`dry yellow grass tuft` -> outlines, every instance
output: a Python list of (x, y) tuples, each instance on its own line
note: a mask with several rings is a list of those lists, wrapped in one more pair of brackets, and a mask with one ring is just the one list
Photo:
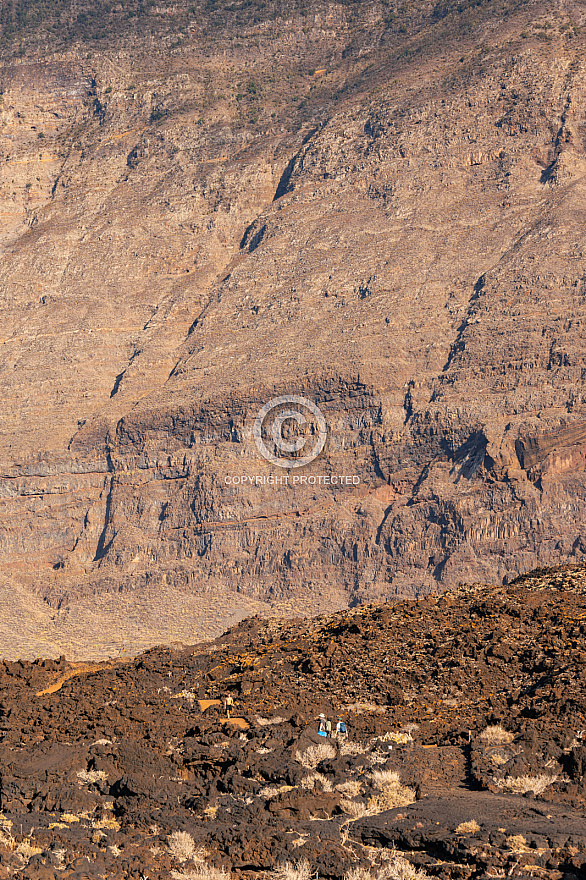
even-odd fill
[(40, 855), (44, 850), (40, 847), (32, 845), (28, 839), (26, 839), (17, 844), (15, 852), (22, 856), (22, 857), (27, 864), (34, 855)]
[(398, 853), (392, 851), (386, 854), (386, 860), (381, 866), (368, 869), (364, 868), (354, 868), (344, 875), (344, 880), (430, 880), (430, 876), (425, 871), (413, 867), (409, 861)]
[(206, 864), (202, 864), (188, 870), (176, 871), (171, 871), (171, 877), (174, 880), (228, 880), (232, 875), (222, 868), (217, 868)]
[(476, 821), (473, 819), (468, 821), (460, 823), (455, 830), (456, 830), (456, 833), (465, 834), (470, 834), (475, 835), (480, 829), (480, 827)]
[(168, 838), (168, 845), (170, 854), (178, 861), (183, 862), (196, 856), (196, 848), (195, 843), (192, 837), (189, 833), (182, 831), (174, 831)]
[(301, 860), (295, 863), (286, 862), (280, 865), (269, 874), (271, 880), (312, 880), (313, 873), (307, 860)]
[(294, 757), (297, 762), (301, 763), (303, 767), (314, 770), (321, 762), (329, 758), (334, 758), (336, 754), (336, 749), (327, 743), (309, 746), (304, 752), (296, 751)]
[(99, 829), (107, 829), (116, 831), (120, 830), (120, 823), (114, 818), (109, 817), (105, 818), (92, 820), (92, 827)]
[(84, 769), (77, 771), (76, 775), (79, 781), (79, 784), (92, 784), (98, 781), (104, 781), (107, 779), (107, 775), (105, 771), (93, 770), (87, 770)]
[(375, 815), (382, 812), (404, 806), (414, 803), (416, 799), (414, 790), (404, 786), (398, 785), (388, 785), (383, 788), (380, 793), (369, 799), (368, 804), (368, 809), (369, 815)]
[(13, 837), (10, 833), (0, 830), (0, 847), (1, 847), (7, 850), (12, 851), (16, 845), (16, 842)]
[(347, 821), (354, 821), (365, 816), (369, 815), (368, 807), (361, 801), (347, 799), (343, 799), (341, 803), (342, 810), (351, 818)]
[(498, 745), (511, 743), (514, 738), (514, 734), (503, 727), (500, 725), (489, 725), (480, 735), (480, 740), (486, 745)]
[(396, 786), (400, 784), (400, 776), (398, 772), (393, 770), (383, 770), (379, 771), (372, 771), (371, 778), (372, 784), (378, 788), (382, 788), (386, 786)]
[(413, 738), (409, 732), (401, 731), (389, 731), (383, 735), (376, 737), (373, 742), (379, 741), (384, 743), (393, 742), (397, 744), (407, 744), (413, 741)]
[[(373, 771), (371, 775), (371, 781), (374, 787), (378, 788), (379, 792), (370, 797), (366, 803), (348, 798), (344, 799), (341, 804), (342, 808), (347, 815), (352, 818), (348, 821), (353, 821), (364, 816), (372, 816), (395, 808), (409, 805), (416, 800), (415, 791), (401, 784), (399, 775), (396, 771), (385, 770), (381, 771)], [(352, 794), (354, 793), (350, 787), (347, 793)]]
[(314, 772), (303, 778), (301, 782), (301, 788), (312, 790), (318, 782), (321, 784), (323, 791), (328, 792), (333, 790), (332, 782), (324, 775), (318, 772)]
[(360, 796), (362, 789), (362, 783), (358, 780), (349, 780), (343, 783), (340, 783), (335, 786), (335, 790), (340, 792), (350, 798)]
[(527, 850), (527, 843), (526, 839), (523, 835), (519, 834), (517, 835), (511, 835), (506, 838), (507, 845), (514, 851), (519, 852), (523, 852)]
[(513, 777), (509, 776), (502, 780), (496, 780), (497, 785), (507, 791), (519, 794), (524, 794), (531, 791), (538, 795), (555, 782), (557, 778), (557, 774), (551, 775), (545, 774), (541, 774), (537, 776), (525, 776)]
[(259, 792), (260, 796), (268, 800), (278, 795), (278, 794), (285, 793), (294, 789), (297, 786), (292, 786), (284, 784), (282, 785), (271, 785), (263, 787)]
[(356, 756), (365, 754), (368, 750), (367, 746), (359, 742), (351, 742), (347, 740), (342, 742), (340, 746), (340, 754), (343, 755)]

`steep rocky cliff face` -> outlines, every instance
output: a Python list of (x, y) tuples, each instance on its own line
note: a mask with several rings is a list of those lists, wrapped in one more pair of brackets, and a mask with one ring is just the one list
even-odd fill
[[(143, 6), (124, 23), (109, 9), (109, 41), (82, 11), (58, 39), (51, 23), (21, 24), (31, 43), (8, 33), (2, 70), (2, 253), (0, 275), (3, 296), (0, 549), (6, 607), (25, 590), (56, 604), (119, 589), (172, 591), (262, 610), (264, 603), (315, 611), (366, 599), (423, 593), (463, 582), (506, 581), (535, 565), (581, 559), (586, 551), (584, 349), (586, 290), (586, 71), (582, 4), (391, 5), (311, 3), (295, 7)], [(321, 408), (327, 427), (326, 447), (311, 464), (286, 470), (263, 459), (254, 441), (253, 426), (260, 407), (279, 395), (303, 396)]]

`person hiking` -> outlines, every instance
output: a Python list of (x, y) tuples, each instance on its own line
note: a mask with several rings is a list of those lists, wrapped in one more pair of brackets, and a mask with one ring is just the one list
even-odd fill
[(231, 717), (231, 711), (234, 704), (234, 701), (231, 695), (227, 695), (224, 699), (224, 709), (226, 713), (226, 717), (229, 718)]
[(344, 740), (347, 736), (347, 727), (346, 723), (343, 719), (339, 718), (336, 725), (336, 738), (339, 740)]
[(320, 713), (318, 720), (318, 729), (317, 731), (320, 736), (324, 737), (328, 737), (328, 724), (330, 724), (330, 731), (331, 729), (331, 724), (327, 720), (324, 714)]

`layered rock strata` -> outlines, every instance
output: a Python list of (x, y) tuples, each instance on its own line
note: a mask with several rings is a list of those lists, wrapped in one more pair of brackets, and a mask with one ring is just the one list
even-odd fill
[[(316, 4), (309, 14), (251, 22), (236, 36), (228, 21), (215, 21), (215, 44), (204, 27), (91, 54), (69, 47), (49, 58), (8, 59), (2, 72), (5, 145), (3, 253), (0, 270), (4, 302), (2, 456), (0, 546), (5, 577), (55, 603), (97, 591), (159, 587), (201, 595), (242, 593), (257, 602), (293, 601), (319, 609), (379, 597), (411, 595), (470, 581), (506, 581), (530, 567), (584, 556), (585, 429), (584, 373), (586, 94), (581, 7), (463, 8), (417, 6), (399, 16), (376, 3), (365, 10)], [(284, 395), (303, 396), (321, 408), (328, 438), (319, 457), (301, 469), (276, 467), (260, 456), (252, 431), (257, 413), (269, 400)], [(291, 419), (286, 427), (293, 447), (299, 438)]]

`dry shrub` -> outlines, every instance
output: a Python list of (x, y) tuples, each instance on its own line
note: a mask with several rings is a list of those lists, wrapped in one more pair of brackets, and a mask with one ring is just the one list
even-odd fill
[(415, 802), (416, 799), (414, 790), (399, 784), (385, 786), (380, 793), (369, 799), (368, 804), (369, 815), (373, 815), (393, 809), (409, 805)]
[(406, 806), (414, 802), (416, 798), (414, 790), (400, 784), (399, 774), (395, 771), (375, 771), (372, 775), (372, 782), (380, 791), (371, 797), (366, 805), (362, 802), (348, 799), (343, 801), (341, 805), (345, 812), (352, 817), (351, 821), (364, 816), (372, 816), (399, 807)]
[(65, 859), (68, 851), (64, 848), (58, 849), (53, 849), (53, 855), (57, 862), (57, 866), (58, 870), (63, 870), (65, 867)]
[(269, 799), (279, 794), (293, 790), (296, 786), (282, 785), (271, 785), (263, 787), (259, 792), (259, 795), (268, 800)]
[(377, 868), (368, 869), (362, 868), (354, 868), (344, 875), (344, 880), (430, 880), (430, 877), (424, 870), (414, 868), (409, 861), (402, 856), (395, 852), (390, 852), (384, 864)]
[(514, 734), (512, 732), (508, 731), (500, 725), (489, 725), (480, 735), (480, 740), (486, 745), (492, 745), (507, 744), (512, 742), (514, 738)]
[(373, 766), (377, 764), (385, 764), (388, 760), (389, 756), (388, 753), (372, 752), (368, 757), (369, 763)]
[(172, 695), (171, 699), (176, 699), (183, 698), (188, 702), (190, 706), (194, 706), (193, 705), (196, 699), (196, 696), (194, 692), (187, 690), (182, 690), (176, 694)]
[(294, 759), (307, 769), (315, 769), (323, 760), (336, 757), (336, 752), (335, 748), (327, 743), (309, 746), (304, 752), (296, 751)]
[(367, 746), (358, 742), (351, 742), (347, 740), (341, 743), (339, 751), (341, 755), (353, 756), (365, 754), (368, 750)]
[(389, 770), (384, 770), (380, 771), (373, 771), (371, 776), (372, 784), (379, 788), (389, 785), (394, 786), (399, 785), (400, 781), (400, 776), (397, 771)]
[(178, 861), (183, 862), (195, 857), (196, 853), (195, 843), (192, 837), (189, 833), (182, 831), (174, 831), (168, 838), (169, 853)]
[(349, 797), (359, 797), (362, 791), (362, 784), (357, 780), (350, 780), (343, 783), (340, 783), (335, 786), (335, 790)]
[(13, 837), (9, 832), (0, 831), (0, 846), (8, 850), (12, 851), (16, 845), (16, 842)]
[(506, 755), (501, 752), (496, 752), (492, 754), (491, 753), (490, 758), (491, 762), (497, 766), (501, 766), (507, 763), (510, 757)]
[(372, 742), (382, 742), (384, 743), (393, 742), (397, 744), (406, 744), (413, 741), (413, 738), (409, 732), (399, 731), (390, 731), (382, 735), (374, 738)]
[(224, 868), (217, 868), (203, 863), (187, 870), (177, 871), (171, 871), (171, 877), (175, 880), (230, 880), (231, 874), (227, 872)]
[(456, 830), (456, 833), (465, 834), (476, 834), (480, 829), (480, 827), (476, 821), (473, 819), (468, 821), (460, 823), (455, 830)]
[(99, 819), (92, 819), (92, 827), (98, 829), (107, 829), (116, 831), (120, 830), (120, 823), (115, 819), (111, 817), (106, 817)]
[(312, 872), (309, 863), (305, 860), (301, 860), (295, 863), (286, 862), (276, 867), (269, 875), (272, 880), (312, 880)]
[(105, 771), (95, 770), (85, 770), (84, 769), (77, 771), (76, 775), (78, 778), (80, 784), (91, 784), (100, 781), (104, 781), (107, 779), (107, 775)]
[(308, 790), (312, 790), (315, 786), (315, 782), (317, 781), (319, 774), (315, 772), (307, 776), (306, 776), (301, 780), (300, 785), (301, 789)]
[(32, 857), (43, 852), (42, 848), (31, 844), (28, 840), (24, 840), (16, 845), (16, 853), (20, 854), (27, 864)]
[(263, 716), (255, 715), (255, 721), (259, 726), (263, 726), (279, 724), (283, 723), (287, 720), (280, 716), (275, 716), (269, 719), (263, 717)]
[(527, 848), (527, 842), (524, 836), (520, 834), (516, 835), (507, 836), (506, 841), (507, 845), (513, 850), (517, 852), (524, 852)]
[(347, 815), (351, 817), (349, 821), (354, 821), (365, 816), (370, 815), (368, 808), (363, 802), (354, 800), (345, 799), (341, 801), (341, 807)]
[(318, 781), (322, 786), (324, 792), (331, 792), (333, 788), (331, 781), (327, 777), (322, 774), (317, 772), (314, 772), (303, 778), (301, 782), (301, 787), (304, 789), (313, 789)]
[(502, 780), (496, 780), (497, 785), (507, 791), (515, 793), (522, 794), (532, 791), (537, 795), (541, 794), (545, 789), (556, 781), (557, 775), (540, 774), (539, 776), (525, 776), (513, 777), (509, 776)]
[(369, 815), (374, 815), (398, 807), (407, 806), (415, 801), (415, 794), (414, 790), (401, 785), (399, 775), (396, 771), (388, 770), (381, 771), (373, 771), (371, 779), (374, 786), (379, 788), (380, 792), (369, 799), (368, 804)]

